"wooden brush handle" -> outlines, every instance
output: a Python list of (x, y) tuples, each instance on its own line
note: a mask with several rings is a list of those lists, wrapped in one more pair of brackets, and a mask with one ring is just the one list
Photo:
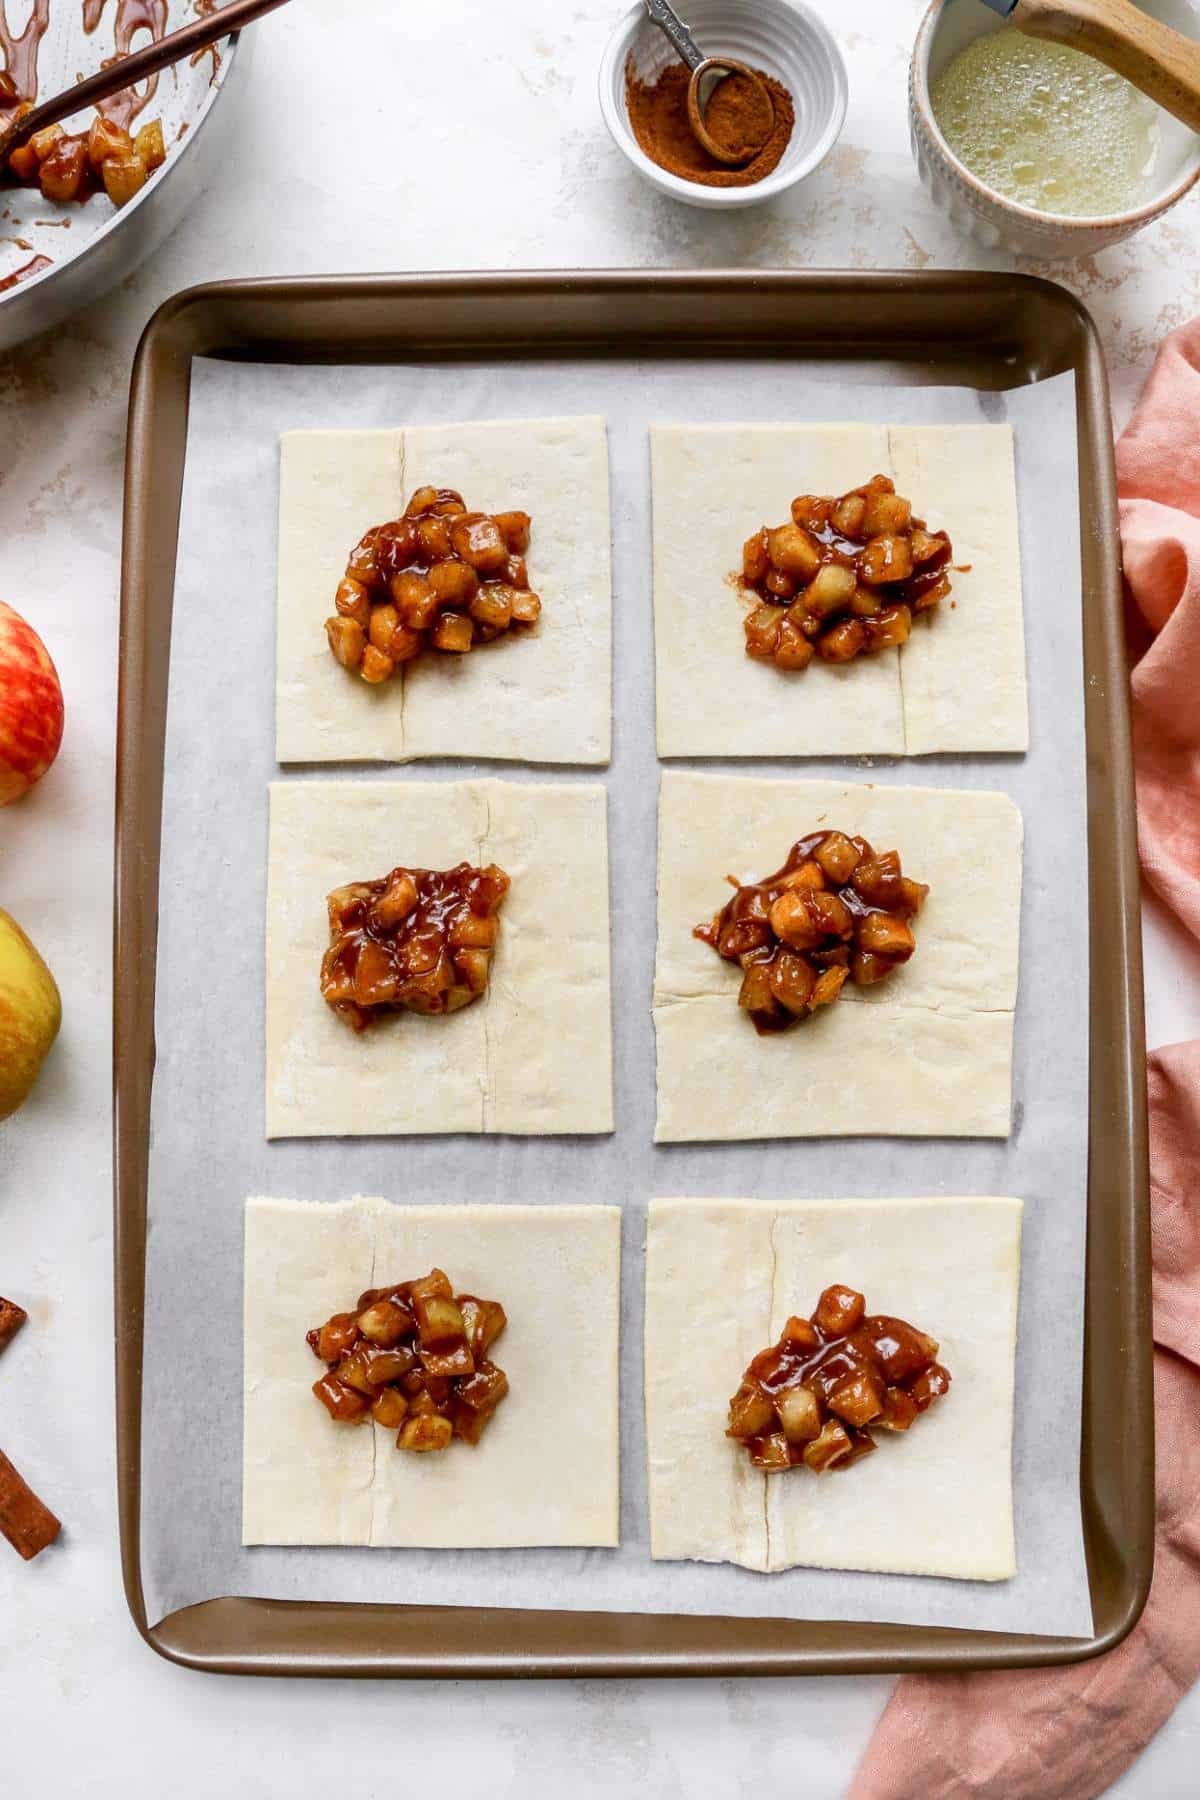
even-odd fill
[(1126, 0), (1019, 0), (1009, 19), (1020, 31), (1031, 36), (1063, 43), (1103, 62), (1195, 132), (1200, 132), (1200, 45), (1155, 19)]

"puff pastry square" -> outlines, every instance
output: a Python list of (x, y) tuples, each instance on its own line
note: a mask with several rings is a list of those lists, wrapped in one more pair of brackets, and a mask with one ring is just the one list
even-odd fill
[[(646, 1257), (645, 1366), (652, 1557), (733, 1563), (765, 1573), (803, 1566), (998, 1581), (1015, 1574), (1011, 1455), (1022, 1202), (1012, 1197), (774, 1202), (746, 1200), (655, 1200), (649, 1210)], [(803, 1469), (769, 1476), (751, 1466), (743, 1449), (724, 1436), (728, 1402), (753, 1354), (778, 1339), (789, 1313), (810, 1313), (822, 1289), (837, 1280), (863, 1291), (871, 1312), (892, 1313), (936, 1337), (953, 1382), (949, 1394), (903, 1434), (879, 1433), (877, 1452), (843, 1472), (815, 1477)]]
[[(281, 437), (277, 650), (276, 753), (279, 762), (398, 761), (434, 756), (590, 764), (608, 763), (611, 737), (611, 529), (606, 425), (598, 416), (424, 426), (382, 431), (292, 431)], [(533, 519), (528, 571), (544, 607), (535, 631), (500, 639), (463, 656), (425, 654), (383, 686), (373, 688), (334, 663), (322, 629), (350, 551), (368, 528), (400, 515), (414, 490), (425, 483), (458, 488), (469, 506), (490, 511), (525, 509)]]
[[(1012, 428), (1006, 424), (937, 426), (727, 424), (653, 427), (651, 432), (658, 743), (661, 757), (878, 754), (917, 755), (941, 751), (1024, 751), (1028, 732), (1020, 560)], [(934, 612), (918, 617), (908, 645), (838, 666), (816, 661), (800, 675), (746, 657), (741, 626), (744, 610), (731, 576), (740, 567), (743, 541), (761, 525), (789, 519), (791, 500), (800, 493), (837, 494), (886, 473), (932, 527), (948, 530), (954, 547), (953, 593)]]
[[(478, 1548), (526, 1546), (614, 1546), (619, 1540), (618, 1365), (621, 1212), (608, 1206), (397, 1206), (372, 1197), (329, 1205), (251, 1197), (245, 1213), (243, 1543)], [(321, 1369), (304, 1339), (307, 1330), (348, 1305), (368, 1286), (427, 1273), (433, 1265), (444, 1267), (458, 1290), (501, 1300), (509, 1319), (494, 1356), (510, 1380), (510, 1391), (475, 1448), (458, 1442), (437, 1455), (404, 1454), (374, 1421), (352, 1427), (335, 1425), (310, 1390)], [(569, 1469), (586, 1470), (586, 1480), (564, 1477), (564, 1435), (570, 1435)]]
[[(1022, 847), (1021, 813), (1005, 793), (818, 781), (796, 781), (665, 771), (660, 785), (657, 952), (654, 997), (658, 1069), (658, 1141), (849, 1135), (1007, 1137), (1010, 1129), (1013, 1026), (1018, 974)], [(917, 951), (910, 962), (879, 986), (861, 989), (847, 983), (838, 1002), (782, 1034), (760, 1037), (736, 1003), (741, 971), (692, 935), (728, 897), (725, 874), (755, 880), (780, 867), (796, 839), (822, 827), (863, 835), (879, 850), (898, 849), (905, 872), (932, 890), (916, 923)]]
[[(266, 946), (266, 1132), (267, 1138), (460, 1132), (529, 1134), (606, 1133), (613, 1129), (606, 792), (597, 784), (538, 784), (491, 780), (453, 782), (306, 780), (271, 783)], [(329, 940), (325, 896), (345, 881), (377, 877), (399, 864), (444, 869), (463, 861), (500, 864), (513, 880), (503, 906), (487, 992), (478, 1002), (446, 1017), (386, 1016), (357, 1035), (325, 1004), (319, 989), (320, 960)]]

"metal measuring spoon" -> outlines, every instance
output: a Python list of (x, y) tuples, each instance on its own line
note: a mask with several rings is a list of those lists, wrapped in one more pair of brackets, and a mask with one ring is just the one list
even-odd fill
[[(689, 29), (667, 0), (644, 0), (648, 17), (663, 33), (691, 72), (687, 98), (689, 125), (699, 144), (713, 159), (727, 166), (740, 166), (752, 160), (763, 147), (774, 125), (774, 101), (760, 77), (742, 62), (725, 56), (705, 57), (698, 48)], [(719, 144), (706, 129), (705, 116), (714, 91), (728, 76), (735, 73), (743, 76), (761, 94), (769, 123), (761, 141), (733, 152)]]

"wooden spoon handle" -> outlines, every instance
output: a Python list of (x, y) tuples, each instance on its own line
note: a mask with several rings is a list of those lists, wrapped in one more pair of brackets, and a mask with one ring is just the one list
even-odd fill
[(1147, 14), (1127, 0), (1019, 0), (1009, 20), (1026, 35), (1062, 43), (1102, 61), (1195, 132), (1200, 132), (1200, 45)]

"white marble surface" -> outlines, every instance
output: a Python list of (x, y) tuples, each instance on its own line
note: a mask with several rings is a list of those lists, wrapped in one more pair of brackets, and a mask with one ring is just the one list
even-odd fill
[[(446, 0), (430, 8), (384, 0), (297, 0), (262, 26), (227, 187), (211, 194), (143, 274), (72, 327), (0, 360), (0, 592), (45, 633), (67, 690), (67, 739), (57, 767), (33, 798), (0, 814), (0, 902), (26, 923), (58, 975), (67, 1013), (61, 1041), (31, 1102), (0, 1130), (0, 1290), (31, 1297), (34, 1322), (0, 1369), (0, 1438), (69, 1525), (62, 1549), (30, 1566), (0, 1556), (0, 1758), (4, 1793), (105, 1798), (168, 1790), (185, 1800), (219, 1791), (302, 1797), (360, 1781), (384, 1754), (399, 1767), (451, 1752), (458, 1787), (502, 1797), (557, 1792), (674, 1796), (841, 1795), (889, 1688), (885, 1680), (460, 1686), (360, 1684), (343, 1694), (306, 1684), (204, 1679), (169, 1667), (139, 1645), (124, 1609), (117, 1558), (112, 1423), (109, 1126), (109, 975), (112, 769), (122, 432), (130, 355), (149, 313), (171, 291), (214, 276), (387, 269), (645, 265), (960, 266), (974, 261), (918, 189), (907, 150), (903, 82), (918, 0), (818, 0), (851, 61), (851, 106), (841, 146), (819, 176), (770, 207), (726, 219), (677, 207), (646, 189), (608, 143), (595, 102), (595, 67), (620, 1)], [(1160, 334), (1200, 308), (1200, 201), (1193, 199), (1151, 232), (1080, 267), (1047, 270), (1077, 289), (1096, 313), (1110, 358), (1118, 416), (1127, 414)], [(1147, 921), (1152, 1043), (1200, 1033), (1200, 957), (1155, 917)], [(1115, 1793), (1168, 1800), (1193, 1795), (1200, 1744), (1200, 1697), (1195, 1693)], [(322, 96), (338, 100), (338, 123), (319, 124)]]

